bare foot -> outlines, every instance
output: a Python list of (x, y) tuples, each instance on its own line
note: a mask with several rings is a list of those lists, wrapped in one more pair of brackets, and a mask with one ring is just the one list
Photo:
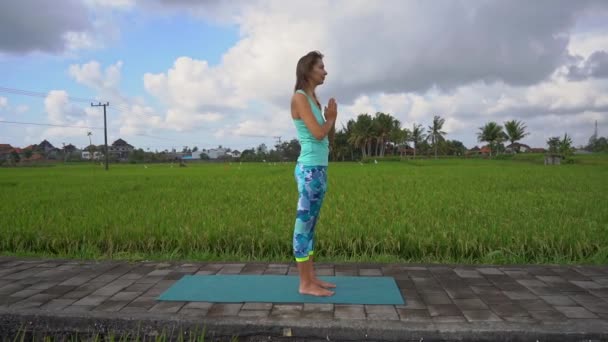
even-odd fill
[(323, 281), (315, 277), (314, 279), (313, 277), (313, 283), (321, 287), (326, 288), (336, 288), (336, 286), (335, 284)]
[(321, 296), (325, 297), (327, 296), (331, 296), (335, 293), (332, 291), (330, 291), (319, 286), (314, 283), (313, 283), (309, 285), (300, 285), (299, 292), (301, 294), (306, 295)]

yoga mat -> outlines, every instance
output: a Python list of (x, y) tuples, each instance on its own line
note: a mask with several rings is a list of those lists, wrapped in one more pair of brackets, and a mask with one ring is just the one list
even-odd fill
[(163, 301), (192, 301), (238, 303), (252, 302), (289, 303), (316, 303), (404, 305), (405, 301), (393, 277), (336, 276), (318, 276), (320, 280), (336, 283), (335, 294), (329, 297), (320, 297), (299, 294), (299, 276), (271, 275), (185, 275), (159, 296), (157, 299)]

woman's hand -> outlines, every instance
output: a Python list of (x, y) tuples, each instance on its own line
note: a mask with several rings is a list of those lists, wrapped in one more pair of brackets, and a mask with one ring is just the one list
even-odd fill
[(328, 102), (328, 104), (325, 108), (325, 119), (335, 121), (337, 117), (337, 104), (334, 98), (330, 98)]

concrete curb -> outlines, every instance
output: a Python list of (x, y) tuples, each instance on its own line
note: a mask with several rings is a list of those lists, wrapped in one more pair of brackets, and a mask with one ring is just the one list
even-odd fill
[(208, 338), (226, 340), (238, 335), (239, 340), (281, 340), (289, 336), (304, 340), (347, 341), (535, 341), (557, 340), (562, 341), (608, 341), (608, 322), (604, 320), (574, 320), (564, 324), (533, 324), (494, 322), (452, 323), (424, 323), (392, 321), (345, 320), (277, 319), (253, 319), (229, 317), (221, 318), (197, 317), (186, 317), (179, 315), (147, 313), (124, 315), (102, 312), (66, 313), (46, 311), (38, 309), (22, 310), (1, 309), (0, 314), (0, 336), (12, 339), (21, 330), (49, 336), (64, 335), (89, 335), (113, 333), (117, 338), (126, 334), (153, 337), (161, 335), (164, 331), (166, 336), (176, 336), (181, 330), (186, 338), (196, 332), (201, 333), (204, 326)]

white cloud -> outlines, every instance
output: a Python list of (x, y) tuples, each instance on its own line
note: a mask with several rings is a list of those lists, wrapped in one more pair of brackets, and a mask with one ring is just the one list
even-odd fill
[(122, 10), (127, 10), (133, 8), (136, 2), (135, 0), (83, 0), (87, 5), (94, 8), (100, 8), (98, 7), (105, 8), (103, 7)]
[(123, 63), (122, 61), (118, 61), (114, 64), (107, 67), (104, 72), (102, 72), (100, 63), (96, 61), (92, 61), (81, 65), (76, 64), (69, 67), (69, 73), (77, 82), (99, 91), (117, 91), (121, 80), (121, 70)]
[(92, 108), (84, 107), (70, 103), (68, 93), (63, 90), (54, 90), (49, 92), (44, 101), (45, 110), (47, 114), (48, 121), (53, 125), (74, 126), (79, 127), (52, 127), (45, 130), (41, 135), (43, 139), (77, 137), (86, 137), (86, 132), (92, 129), (80, 127), (100, 126), (94, 124), (94, 120), (95, 112)]
[(8, 99), (5, 97), (0, 96), (0, 108), (3, 108), (8, 106)]
[(18, 114), (22, 114), (28, 111), (29, 110), (29, 106), (25, 105), (18, 105), (15, 110)]

